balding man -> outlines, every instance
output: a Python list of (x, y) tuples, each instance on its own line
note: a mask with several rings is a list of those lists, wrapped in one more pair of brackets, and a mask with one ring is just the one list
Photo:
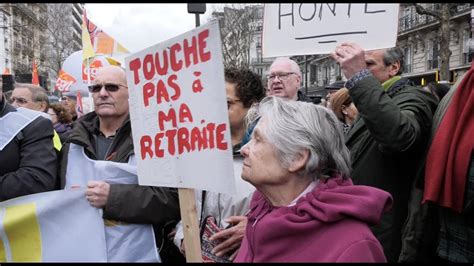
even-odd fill
[[(125, 71), (117, 66), (106, 66), (98, 70), (94, 83), (88, 87), (94, 102), (94, 111), (87, 114), (78, 119), (61, 152), (59, 173), (62, 188), (68, 189), (77, 187), (86, 188), (86, 197), (92, 206), (102, 210), (108, 232), (121, 225), (128, 224), (122, 229), (133, 228), (131, 224), (153, 225), (157, 236), (157, 247), (161, 246), (162, 235), (164, 226), (172, 221), (180, 221), (180, 216), (177, 190), (168, 188), (139, 186), (136, 173), (136, 161), (134, 151), (128, 102), (129, 96)], [(133, 238), (130, 234), (126, 243), (132, 245), (126, 258), (121, 257), (110, 261), (151, 262), (159, 260), (149, 247), (141, 242), (135, 242), (142, 237)], [(145, 230), (152, 232), (145, 227), (136, 226), (136, 231)], [(109, 254), (114, 250), (109, 250)], [(167, 259), (162, 257), (163, 261)]]
[(266, 77), (267, 81), (268, 96), (274, 96), (292, 100), (302, 100), (302, 94), (299, 90), (301, 83), (301, 70), (296, 62), (286, 57), (280, 57), (275, 59), (275, 60), (270, 67), (269, 73)]

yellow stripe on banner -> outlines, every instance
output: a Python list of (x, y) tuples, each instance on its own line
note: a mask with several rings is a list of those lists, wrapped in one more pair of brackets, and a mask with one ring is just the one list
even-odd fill
[(7, 207), (4, 218), (4, 227), (9, 241), (12, 254), (12, 262), (42, 262), (42, 250), (40, 230), (36, 212), (36, 203), (30, 203), (15, 206)]
[(6, 257), (6, 253), (4, 245), (2, 240), (0, 238), (0, 262), (5, 262), (7, 261)]

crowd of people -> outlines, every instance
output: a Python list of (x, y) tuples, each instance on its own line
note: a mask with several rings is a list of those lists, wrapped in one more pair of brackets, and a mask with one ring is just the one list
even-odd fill
[[(225, 68), (225, 87), (227, 102), (237, 194), (231, 195), (206, 191), (196, 191), (196, 206), (200, 227), (215, 225), (219, 231), (205, 239), (202, 234), (202, 254), (205, 261), (236, 262), (474, 262), (474, 210), (473, 206), (474, 190), (474, 121), (473, 100), (474, 66), (452, 86), (433, 83), (424, 87), (418, 86), (403, 76), (403, 52), (398, 47), (366, 51), (355, 43), (342, 43), (330, 54), (342, 69), (346, 80), (327, 85), (327, 97), (317, 104), (307, 99), (300, 90), (302, 77), (298, 64), (285, 56), (274, 60), (265, 79), (247, 69)], [(136, 178), (109, 175), (108, 179), (100, 179), (84, 174), (116, 168), (118, 163), (136, 166), (129, 110), (129, 95), (125, 69), (119, 66), (107, 66), (99, 69), (90, 89), (95, 110), (77, 118), (74, 99), (68, 98), (56, 104), (50, 104), (45, 90), (37, 85), (17, 83), (7, 97), (0, 87), (0, 197), (2, 201), (30, 194), (62, 189), (86, 188), (85, 196), (92, 207), (101, 209), (105, 224), (126, 223), (152, 227), (162, 262), (185, 262), (186, 251), (177, 188), (140, 186)]]

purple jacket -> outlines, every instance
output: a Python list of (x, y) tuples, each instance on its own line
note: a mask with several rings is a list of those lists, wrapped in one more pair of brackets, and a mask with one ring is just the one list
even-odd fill
[(314, 190), (301, 197), (293, 207), (273, 207), (259, 191), (255, 192), (252, 199), (246, 233), (237, 256), (234, 262), (387, 262), (383, 250), (379, 242), (374, 236), (369, 227), (376, 224), (380, 221), (382, 214), (392, 206), (392, 198), (389, 193), (379, 189), (367, 186), (353, 185), (351, 179), (345, 180), (339, 177), (321, 181)]

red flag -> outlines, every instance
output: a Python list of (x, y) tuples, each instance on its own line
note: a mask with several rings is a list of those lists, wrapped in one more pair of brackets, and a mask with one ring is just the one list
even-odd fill
[(32, 80), (32, 84), (40, 86), (39, 85), (39, 79), (37, 67), (35, 60), (33, 60), (33, 65)]
[(76, 106), (76, 110), (77, 118), (79, 118), (84, 115), (83, 103), (82, 102), (82, 97), (79, 91), (77, 93)]

